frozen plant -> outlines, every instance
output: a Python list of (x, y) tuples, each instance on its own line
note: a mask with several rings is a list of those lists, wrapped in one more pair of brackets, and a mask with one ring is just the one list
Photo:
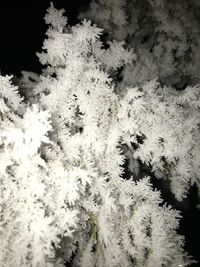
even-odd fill
[(200, 60), (200, 40), (199, 36), (200, 32), (199, 15), (199, 1), (193, 0), (135, 0), (92, 0), (86, 10), (79, 15), (80, 18), (86, 17), (91, 19), (106, 31), (108, 39), (116, 39), (122, 41), (126, 40), (127, 46), (134, 48), (137, 54), (137, 59), (133, 66), (125, 66), (122, 76), (124, 83), (131, 85), (138, 85), (156, 78), (165, 85), (172, 85), (179, 89), (183, 89), (188, 85), (193, 85), (199, 83)]
[[(64, 266), (67, 260), (72, 266), (89, 267), (99, 266), (104, 267), (124, 266), (147, 267), (168, 267), (187, 266), (192, 262), (183, 248), (184, 238), (177, 233), (180, 216), (179, 212), (164, 204), (159, 191), (153, 189), (147, 176), (136, 182), (133, 177), (127, 180), (123, 178), (125, 155), (124, 147), (139, 145), (133, 152), (133, 156), (151, 164), (155, 170), (164, 176), (169, 168), (168, 178), (174, 181), (174, 193), (180, 198), (184, 196), (190, 182), (197, 182), (188, 168), (189, 175), (185, 178), (173, 165), (187, 163), (187, 155), (191, 157), (191, 163), (196, 160), (195, 148), (183, 138), (184, 157), (166, 146), (182, 145), (178, 129), (170, 129), (184, 117), (183, 126), (188, 127), (189, 111), (198, 116), (198, 87), (193, 88), (193, 94), (176, 95), (173, 102), (164, 95), (158, 83), (153, 81), (140, 88), (125, 88), (120, 95), (110, 75), (123, 66), (130, 64), (136, 57), (132, 50), (126, 50), (123, 46), (123, 42), (110, 42), (108, 49), (103, 48), (100, 38), (103, 30), (84, 19), (81, 24), (71, 27), (67, 26), (67, 18), (63, 16), (64, 10), (57, 10), (51, 5), (44, 19), (49, 26), (43, 48), (43, 52), (38, 54), (40, 61), (45, 66), (40, 76), (25, 72), (21, 85), (28, 87), (22, 91), (26, 99), (21, 98), (16, 88), (12, 85), (8, 77), (0, 77), (0, 94), (1, 98), (0, 123), (1, 188), (0, 233), (1, 243), (0, 262), (2, 267), (53, 267)], [(192, 131), (198, 137), (198, 125), (194, 124)], [(165, 124), (160, 133), (158, 130), (164, 118)], [(138, 139), (141, 135), (144, 139), (143, 144), (139, 144)], [(183, 179), (182, 191), (177, 190)], [(189, 99), (193, 102), (194, 107), (187, 103)], [(172, 131), (167, 137), (165, 131)], [(170, 95), (169, 87), (165, 93)], [(169, 104), (173, 107), (171, 115)], [(196, 172), (199, 166), (196, 162)], [(166, 166), (162, 161), (164, 157)], [(177, 172), (177, 177), (172, 176)]]

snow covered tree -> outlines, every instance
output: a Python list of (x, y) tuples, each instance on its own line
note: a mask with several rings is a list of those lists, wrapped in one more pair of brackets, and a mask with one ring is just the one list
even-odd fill
[(199, 103), (200, 87), (196, 86), (177, 93), (167, 86), (164, 91), (156, 80), (150, 81), (139, 87), (127, 87), (120, 91), (112, 78), (118, 69), (132, 64), (136, 57), (133, 51), (124, 48), (124, 42), (110, 41), (107, 50), (100, 40), (103, 31), (87, 19), (72, 28), (67, 23), (67, 19), (63, 14), (65, 10), (56, 10), (52, 4), (44, 19), (49, 26), (42, 53), (37, 54), (44, 68), (40, 76), (25, 72), (23, 78), (20, 82), (22, 98), (15, 87), (11, 83), (9, 77), (0, 77), (0, 95), (1, 99), (0, 122), (0, 151), (1, 161), (0, 176), (1, 188), (0, 233), (1, 243), (0, 262), (2, 267), (27, 267), (64, 266), (66, 261), (75, 267), (110, 267), (119, 266), (152, 267), (187, 266), (192, 262), (184, 249), (184, 238), (177, 233), (180, 217), (180, 213), (163, 203), (160, 192), (152, 188), (150, 177), (138, 178), (136, 174), (130, 178), (124, 176), (124, 164), (128, 150), (134, 158), (151, 165), (156, 175), (171, 181), (173, 192), (179, 200), (185, 196), (191, 183), (198, 183), (199, 164), (197, 156), (199, 148)]
[[(179, 102), (183, 94), (184, 99), (189, 103), (189, 95), (196, 91), (195, 95), (198, 94), (199, 80), (199, 57), (200, 53), (199, 46), (199, 10), (200, 6), (197, 0), (187, 1), (143, 0), (139, 1), (135, 0), (131, 1), (123, 0), (98, 0), (91, 1), (89, 7), (85, 7), (85, 11), (79, 14), (79, 18), (88, 17), (106, 30), (106, 40), (113, 38), (120, 41), (126, 41), (126, 47), (133, 47), (137, 56), (132, 64), (124, 67), (121, 71), (118, 83), (119, 91), (126, 86), (135, 87), (133, 86), (145, 87), (148, 81), (156, 80), (162, 84), (163, 92), (163, 96), (167, 102), (168, 95), (179, 110), (181, 105)], [(198, 125), (198, 118), (193, 115), (195, 113), (184, 105), (183, 111), (191, 115)], [(195, 138), (189, 131), (184, 138), (192, 138), (186, 142), (195, 145)], [(127, 155), (129, 161), (135, 163), (134, 159), (131, 155), (133, 149), (129, 147)], [(186, 177), (191, 172), (186, 170), (189, 166), (184, 165), (182, 177)], [(169, 87), (171, 86), (177, 89), (185, 90), (181, 95)], [(164, 155), (160, 155), (159, 162), (167, 160)], [(193, 168), (193, 164), (191, 164), (187, 154), (187, 164)], [(177, 134), (180, 135), (183, 126), (180, 125), (179, 131), (177, 128)], [(179, 153), (183, 155), (186, 160), (186, 154), (180, 149)], [(174, 110), (174, 106), (169, 105), (170, 112)], [(181, 123), (185, 123), (185, 114), (182, 118)], [(179, 176), (178, 173), (173, 171), (173, 176)], [(152, 103), (158, 97), (154, 95)], [(194, 171), (194, 177), (198, 177), (198, 174)], [(134, 169), (129, 164), (132, 174)], [(179, 200), (183, 197), (176, 195)], [(198, 159), (198, 152), (194, 158)], [(158, 173), (157, 177), (164, 176)], [(174, 165), (170, 163), (170, 169)], [(158, 94), (155, 90), (153, 94)], [(160, 128), (160, 123), (156, 127)], [(153, 133), (157, 130), (153, 129)], [(192, 107), (192, 100), (190, 105)]]
[(165, 85), (172, 85), (179, 89), (185, 88), (188, 85), (193, 85), (199, 83), (199, 76), (200, 66), (199, 62), (200, 52), (200, 41), (199, 36), (200, 32), (199, 15), (200, 6), (199, 1), (193, 0), (179, 0), (175, 1), (171, 0), (131, 0), (92, 0), (88, 8), (78, 16), (81, 18), (86, 17), (91, 19), (101, 27), (105, 29), (109, 39), (126, 40), (127, 45), (134, 48), (137, 54), (137, 59), (134, 65), (125, 68), (122, 74), (123, 80), (126, 84), (132, 85), (138, 85), (156, 78)]

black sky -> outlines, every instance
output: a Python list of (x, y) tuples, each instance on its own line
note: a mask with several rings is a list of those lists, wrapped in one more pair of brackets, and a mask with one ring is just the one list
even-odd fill
[(9, 2), (0, 6), (0, 31), (1, 35), (0, 40), (0, 68), (1, 74), (15, 74), (19, 75), (22, 70), (28, 70), (38, 72), (40, 72), (41, 66), (35, 53), (41, 51), (42, 44), (44, 39), (47, 28), (44, 21), (44, 17), (46, 10), (50, 5), (50, 2), (53, 2), (55, 7), (59, 9), (63, 7), (66, 11), (66, 15), (68, 18), (69, 24), (74, 25), (77, 21), (76, 17), (79, 11), (82, 6), (90, 0), (57, 0), (53, 1), (49, 0), (36, 0), (34, 1), (26, 1), (25, 3), (18, 1)]

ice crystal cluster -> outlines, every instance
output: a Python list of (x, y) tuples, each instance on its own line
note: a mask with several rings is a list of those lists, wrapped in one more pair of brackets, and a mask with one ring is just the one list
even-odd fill
[(140, 161), (151, 167), (156, 176), (170, 181), (172, 191), (179, 201), (185, 197), (191, 184), (199, 182), (199, 168), (198, 153), (200, 145), (199, 128), (200, 86), (190, 87), (179, 93), (170, 87), (163, 88), (158, 81), (154, 79), (139, 86), (130, 86), (119, 89), (114, 82), (115, 73), (124, 66), (132, 66), (137, 58), (132, 49), (126, 50), (122, 41), (109, 41), (107, 50), (100, 39), (103, 31), (89, 20), (84, 20), (78, 25), (71, 27), (67, 24), (67, 19), (63, 14), (65, 10), (57, 10), (51, 5), (44, 19), (49, 26), (43, 46), (43, 52), (37, 55), (44, 68), (40, 76), (33, 73), (24, 72), (20, 84), (20, 90), (12, 84), (10, 76), (0, 76), (0, 242), (0, 266), (5, 267), (62, 267), (68, 262), (75, 267), (114, 267), (118, 266), (151, 267), (167, 267), (188, 266), (191, 261), (184, 249), (184, 238), (177, 233), (180, 217), (180, 213), (163, 203), (160, 192), (152, 188), (150, 177), (124, 177), (124, 163), (128, 154), (131, 159), (129, 168), (139, 168), (136, 163)]
[(87, 10), (80, 15), (81, 18), (84, 17), (90, 18), (99, 25), (104, 28), (109, 38), (113, 38), (119, 40), (126, 40), (127, 44), (134, 48), (137, 54), (137, 59), (134, 65), (126, 67), (123, 72), (124, 83), (131, 85), (137, 85), (150, 80), (157, 78), (166, 85), (172, 85), (178, 88), (184, 88), (187, 83), (194, 84), (199, 83), (200, 61), (200, 41), (199, 37), (200, 31), (200, 23), (199, 19), (200, 3), (198, 0), (140, 0), (92, 0)]

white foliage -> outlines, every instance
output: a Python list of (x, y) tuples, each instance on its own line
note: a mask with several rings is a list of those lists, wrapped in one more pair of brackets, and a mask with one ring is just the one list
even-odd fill
[[(180, 164), (184, 164), (187, 156), (192, 154), (191, 161), (196, 162), (198, 171), (197, 149), (188, 144), (188, 131), (198, 137), (197, 123), (191, 125), (189, 112), (192, 108), (186, 99), (195, 99), (196, 91), (191, 95), (181, 98), (178, 94), (170, 98), (170, 89), (166, 89), (166, 95), (162, 95), (159, 84), (154, 81), (147, 84), (140, 90), (136, 88), (126, 89), (122, 95), (118, 95), (108, 71), (115, 70), (134, 59), (133, 53), (124, 49), (122, 43), (113, 42), (108, 50), (101, 49), (102, 45), (99, 39), (102, 30), (85, 20), (79, 25), (67, 29), (65, 25), (67, 20), (63, 15), (64, 10), (58, 11), (51, 5), (45, 18), (50, 27), (43, 47), (46, 51), (39, 55), (40, 61), (48, 66), (37, 81), (28, 102), (18, 114), (15, 104), (20, 103), (17, 89), (12, 87), (8, 78), (0, 77), (0, 89), (2, 84), (3, 100), (9, 87), (15, 94), (8, 96), (8, 106), (4, 101), (0, 119), (0, 173), (1, 193), (0, 228), (1, 247), (0, 262), (2, 267), (49, 266), (64, 266), (64, 261), (72, 261), (72, 266), (100, 266), (104, 267), (125, 266), (159, 266), (176, 266), (190, 263), (183, 249), (183, 238), (176, 233), (180, 216), (177, 212), (162, 204), (160, 193), (152, 188), (148, 177), (135, 182), (133, 177), (127, 180), (122, 178), (125, 155), (123, 145), (130, 146), (132, 142), (137, 142), (137, 136), (145, 136), (144, 144), (133, 150), (133, 156), (149, 163), (157, 170), (165, 171), (165, 167), (159, 157), (165, 157), (169, 166), (178, 159)], [(177, 164), (177, 169), (170, 167), (169, 174), (182, 176), (181, 165)], [(188, 171), (183, 180), (187, 185), (189, 180), (194, 181), (189, 165)], [(179, 133), (179, 128), (174, 129), (176, 124), (187, 125), (184, 135)], [(184, 111), (180, 105), (181, 100), (186, 107)], [(185, 146), (181, 147), (180, 140), (181, 137)], [(162, 137), (164, 141), (162, 145), (158, 142)], [(180, 150), (174, 149), (178, 144)], [(182, 197), (183, 191), (177, 193)]]

